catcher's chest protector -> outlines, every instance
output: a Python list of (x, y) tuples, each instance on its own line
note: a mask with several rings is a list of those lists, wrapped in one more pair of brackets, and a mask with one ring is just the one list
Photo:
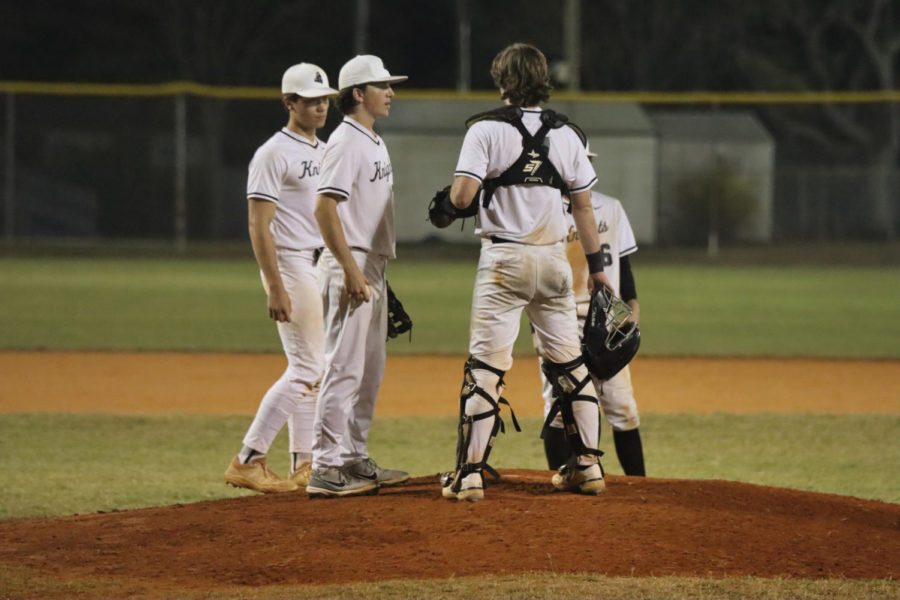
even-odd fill
[(572, 127), (584, 142), (584, 135), (578, 127), (568, 122), (567, 116), (548, 110), (541, 111), (541, 127), (532, 135), (522, 123), (522, 109), (514, 106), (508, 106), (475, 115), (466, 121), (467, 127), (481, 120), (494, 120), (508, 123), (516, 128), (522, 136), (523, 149), (518, 159), (505, 171), (497, 177), (483, 181), (482, 207), (488, 208), (493, 194), (497, 187), (522, 184), (546, 185), (560, 190), (563, 195), (568, 195), (568, 187), (549, 159), (549, 140), (545, 139), (550, 129), (556, 129), (566, 125)]

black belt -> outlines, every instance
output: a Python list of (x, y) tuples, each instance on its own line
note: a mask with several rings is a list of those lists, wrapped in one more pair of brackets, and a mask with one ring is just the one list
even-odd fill
[(509, 240), (495, 236), (490, 236), (490, 238), (489, 238), (491, 242), (496, 244), (501, 243), (521, 243), (511, 240)]
[[(325, 249), (324, 247), (318, 247), (313, 250), (313, 265), (316, 265), (318, 261)], [(351, 250), (355, 250), (364, 252), (368, 253), (367, 249), (355, 246), (351, 246)]]
[[(508, 243), (524, 245), (528, 245), (526, 243), (507, 239), (494, 236), (490, 236), (489, 239), (491, 242), (495, 244)], [(554, 242), (557, 243), (559, 242)]]

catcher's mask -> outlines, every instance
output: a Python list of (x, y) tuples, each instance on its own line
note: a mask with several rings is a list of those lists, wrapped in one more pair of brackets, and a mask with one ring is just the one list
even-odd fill
[(637, 353), (640, 343), (640, 331), (637, 323), (627, 320), (631, 313), (630, 307), (604, 286), (599, 290), (595, 290), (592, 295), (584, 326), (581, 348), (585, 364), (592, 375), (602, 380), (610, 379), (630, 362)]

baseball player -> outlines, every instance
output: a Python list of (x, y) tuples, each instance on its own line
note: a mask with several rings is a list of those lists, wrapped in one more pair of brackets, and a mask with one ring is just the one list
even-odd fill
[[(629, 256), (637, 251), (637, 244), (627, 216), (621, 204), (617, 199), (592, 191), (591, 201), (604, 260), (604, 271), (612, 285), (612, 291), (632, 308), (631, 321), (639, 322), (640, 310)], [(602, 410), (613, 431), (614, 443), (619, 461), (626, 475), (645, 476), (645, 471), (642, 444), (639, 432), (640, 420), (631, 382), (630, 369), (626, 366), (609, 380), (603, 381), (591, 376)], [(579, 332), (583, 329), (591, 294), (583, 283), (588, 267), (578, 243), (578, 235), (574, 223), (570, 222), (566, 252), (573, 272), (574, 292), (577, 309)], [(545, 430), (544, 445), (549, 468), (558, 469), (569, 460), (571, 453), (561, 416), (557, 415)], [(553, 403), (552, 386), (541, 370), (545, 419), (549, 413)], [(535, 336), (535, 344), (540, 355), (539, 342)], [(588, 157), (597, 156), (588, 150)]]
[[(243, 441), (243, 447), (224, 473), (225, 481), (232, 485), (266, 493), (292, 491), (308, 483), (311, 462), (312, 428), (317, 395), (324, 365), (323, 309), (318, 290), (316, 261), (323, 244), (314, 215), (314, 203), (325, 144), (315, 134), (326, 122), (329, 96), (338, 92), (330, 87), (325, 72), (316, 65), (301, 63), (287, 68), (282, 79), (282, 102), (288, 114), (288, 123), (258, 148), (250, 163), (247, 187), (249, 232), (267, 298), (268, 314), (276, 323), (288, 364), (283, 374), (264, 395), (256, 415)], [(266, 454), (284, 422), (288, 422), (291, 459), (291, 476), (285, 481), (267, 467)]]
[(315, 213), (326, 247), (318, 264), (320, 288), (325, 310), (325, 368), (314, 422), (313, 469), (306, 491), (311, 496), (346, 496), (373, 493), (381, 486), (402, 483), (410, 478), (407, 472), (381, 468), (368, 456), (367, 443), (379, 386), (384, 372), (387, 317), (385, 270), (388, 260), (395, 258), (395, 240), (392, 165), (385, 143), (373, 129), (376, 119), (388, 117), (394, 93), (391, 84), (407, 80), (407, 76), (392, 76), (377, 56), (359, 55), (348, 61), (340, 70), (338, 106), (345, 117), (332, 134), (322, 162)]
[(493, 60), (490, 72), (506, 106), (470, 118), (449, 194), (447, 211), (477, 215), (481, 249), (473, 296), (470, 329), (470, 356), (465, 364), (461, 400), (456, 472), (443, 478), (442, 496), (449, 499), (476, 501), (484, 497), (484, 473), (493, 439), (502, 425), (498, 414), (504, 375), (512, 364), (512, 352), (523, 308), (530, 317), (542, 347), (555, 401), (561, 411), (576, 454), (551, 480), (556, 489), (594, 495), (605, 489), (598, 448), (599, 402), (580, 354), (572, 276), (564, 251), (567, 232), (563, 194), (571, 197), (573, 220), (589, 265), (588, 288), (607, 284), (590, 198), (590, 189), (596, 182), (595, 173), (585, 154), (583, 134), (563, 116), (538, 106), (550, 98), (546, 57), (534, 46), (518, 43), (503, 49)]

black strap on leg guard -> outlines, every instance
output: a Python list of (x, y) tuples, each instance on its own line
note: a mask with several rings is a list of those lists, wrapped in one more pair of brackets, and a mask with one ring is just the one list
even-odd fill
[(573, 411), (573, 401), (586, 401), (598, 405), (598, 398), (580, 393), (591, 380), (589, 374), (580, 380), (573, 373), (576, 368), (584, 364), (583, 358), (579, 357), (566, 363), (556, 363), (542, 358), (541, 367), (545, 376), (552, 386), (552, 394), (554, 399), (542, 429), (541, 438), (546, 440), (549, 433), (550, 425), (558, 413), (562, 415), (565, 433), (572, 451), (569, 462), (574, 462), (578, 455), (589, 454), (600, 456), (604, 455), (599, 449), (589, 448), (583, 443)]
[[(514, 426), (517, 431), (521, 431), (520, 427), (508, 401), (501, 397), (496, 401), (484, 389), (477, 385), (472, 370), (477, 369), (483, 369), (496, 374), (499, 378), (497, 386), (497, 392), (504, 386), (503, 376), (505, 372), (495, 368), (473, 357), (469, 357), (464, 366), (464, 379), (460, 395), (460, 419), (458, 431), (457, 462), (456, 466), (457, 474), (453, 487), (453, 492), (458, 492), (461, 486), (462, 479), (468, 474), (485, 470), (497, 480), (501, 479), (499, 473), (487, 463), (488, 458), (493, 445), (493, 441), (499, 431), (505, 434), (505, 425), (501, 417), (499, 404), (505, 404), (509, 407)], [(472, 427), (476, 421), (492, 417), (495, 418), (488, 443), (480, 462), (476, 463), (467, 462), (468, 449), (471, 442)], [(465, 415), (466, 401), (476, 393), (490, 403), (492, 408), (487, 411), (473, 415)]]
[[(499, 379), (495, 390), (499, 393), (505, 383), (504, 379), (505, 371), (497, 369), (471, 356), (466, 361), (464, 372), (467, 382), (470, 375), (473, 388), (473, 392), (478, 394), (494, 405), (505, 404), (509, 410), (513, 425), (517, 432), (522, 432), (511, 405), (506, 398), (501, 397), (495, 402), (491, 396), (484, 390), (478, 386), (474, 386), (474, 376), (471, 375), (471, 370), (478, 369), (486, 370), (498, 376)], [(505, 434), (505, 423), (500, 417), (500, 432)], [(497, 407), (499, 416), (499, 405)], [(464, 382), (464, 391), (466, 385)]]

